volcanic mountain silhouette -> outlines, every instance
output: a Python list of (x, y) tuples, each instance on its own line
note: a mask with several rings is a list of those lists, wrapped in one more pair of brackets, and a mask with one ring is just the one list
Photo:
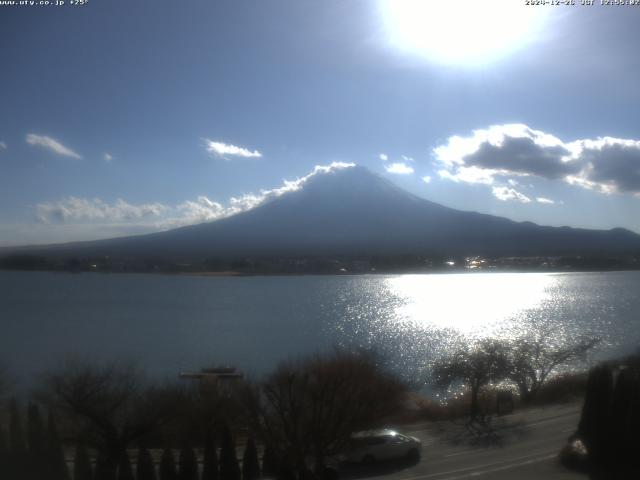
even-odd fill
[(64, 255), (127, 257), (158, 257), (203, 258), (208, 256), (315, 255), (474, 255), (519, 256), (640, 253), (640, 236), (626, 229), (594, 230), (565, 227), (540, 226), (530, 222), (517, 222), (499, 217), (449, 208), (416, 196), (360, 166), (346, 168), (333, 169), (310, 176), (297, 190), (290, 191), (268, 201), (253, 209), (219, 220), (146, 235), (30, 248), (31, 253), (59, 256)]

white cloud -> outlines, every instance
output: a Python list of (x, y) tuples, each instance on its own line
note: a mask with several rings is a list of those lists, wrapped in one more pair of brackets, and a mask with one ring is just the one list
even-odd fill
[(104, 155), (103, 157), (106, 162), (111, 162), (113, 160), (113, 156), (112, 155), (108, 153), (104, 153)]
[(414, 158), (408, 156), (402, 155), (401, 156), (402, 160), (405, 162), (413, 162), (415, 161)]
[(7, 145), (4, 141), (0, 141), (0, 150), (5, 150), (7, 149)]
[(227, 159), (227, 156), (233, 156), (245, 158), (258, 158), (262, 157), (262, 153), (257, 150), (252, 151), (246, 148), (221, 142), (205, 139), (206, 147), (208, 152), (216, 156)]
[[(506, 124), (473, 131), (469, 137), (451, 136), (446, 143), (433, 149), (434, 158), (442, 167), (438, 174), (444, 178), (459, 182), (493, 184), (497, 178), (512, 177), (536, 177), (563, 182), (604, 193), (624, 192), (640, 195), (640, 140), (605, 137), (594, 139), (582, 139), (566, 142), (553, 135), (529, 127), (523, 124)], [(508, 180), (511, 186), (518, 185), (514, 178)]]
[(81, 159), (82, 157), (76, 152), (65, 146), (55, 139), (48, 136), (30, 133), (26, 135), (26, 141), (29, 145), (42, 147), (58, 155), (64, 156), (76, 159)]
[(425, 183), (430, 183), (432, 179), (431, 176), (423, 176), (422, 179)]
[(174, 208), (171, 217), (164, 220), (164, 224), (168, 227), (194, 224), (201, 223), (218, 219), (228, 215), (227, 211), (223, 205), (217, 202), (211, 200), (207, 197), (203, 195), (198, 197), (195, 201), (185, 201)]
[(495, 186), (491, 188), (493, 194), (498, 200), (505, 201), (516, 201), (522, 203), (530, 203), (531, 199), (525, 195), (519, 192), (514, 189), (504, 186), (501, 187)]
[(44, 223), (89, 222), (101, 221), (110, 223), (137, 220), (148, 217), (157, 217), (167, 210), (167, 206), (157, 203), (134, 205), (120, 199), (111, 204), (97, 198), (93, 199), (86, 199), (70, 196), (56, 202), (47, 202), (38, 204), (36, 208), (36, 215), (38, 220)]
[(271, 199), (279, 197), (284, 194), (299, 190), (310, 180), (314, 177), (321, 174), (331, 174), (342, 169), (355, 167), (355, 163), (334, 162), (326, 166), (318, 165), (308, 174), (295, 180), (284, 180), (282, 186), (271, 189), (262, 189), (259, 194), (246, 194), (239, 197), (232, 197), (229, 202), (229, 205), (232, 210), (232, 214), (253, 208)]
[(538, 203), (547, 204), (554, 204), (557, 203), (553, 200), (548, 198), (542, 197), (537, 197), (536, 200)]
[(454, 173), (452, 173), (448, 170), (444, 169), (438, 170), (438, 175), (442, 178), (451, 180), (455, 182), (473, 183), (477, 183), (491, 185), (494, 181), (493, 176), (489, 173), (476, 167), (461, 167)]
[(388, 173), (405, 175), (414, 173), (414, 169), (406, 164), (401, 162), (396, 162), (398, 163), (393, 163), (389, 165), (385, 166), (385, 169)]
[(384, 153), (380, 153), (379, 155), (379, 159), (383, 161), (387, 161), (389, 157), (388, 156), (388, 155)]
[(36, 206), (36, 217), (41, 223), (52, 224), (92, 224), (99, 225), (101, 229), (117, 227), (121, 230), (126, 227), (130, 230), (135, 227), (139, 231), (157, 231), (215, 220), (226, 217), (252, 209), (270, 200), (300, 189), (315, 176), (323, 174), (331, 174), (341, 169), (353, 167), (352, 163), (335, 162), (325, 166), (316, 166), (308, 175), (292, 180), (284, 180), (281, 186), (271, 189), (264, 189), (257, 193), (250, 193), (230, 198), (226, 204), (214, 201), (203, 195), (199, 196), (194, 200), (188, 200), (173, 206), (160, 203), (133, 204), (121, 199), (111, 203), (98, 199), (86, 199), (74, 197), (68, 197), (58, 201), (41, 203)]

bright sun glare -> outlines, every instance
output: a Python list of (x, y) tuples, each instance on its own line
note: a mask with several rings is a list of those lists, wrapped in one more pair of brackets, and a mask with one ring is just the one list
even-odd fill
[(437, 1), (417, 0), (381, 0), (381, 13), (391, 43), (402, 50), (410, 51), (426, 57), (430, 60), (445, 64), (475, 66), (487, 64), (528, 44), (542, 28), (548, 9), (528, 7), (523, 2), (511, 0), (493, 0), (489, 2), (476, 0)]
[(398, 319), (437, 328), (451, 328), (465, 335), (491, 335), (498, 328), (528, 309), (539, 307), (548, 297), (557, 277), (551, 275), (536, 273), (525, 274), (495, 273), (488, 274), (448, 275), (405, 275), (388, 279), (386, 283), (393, 295), (403, 300), (395, 312)]

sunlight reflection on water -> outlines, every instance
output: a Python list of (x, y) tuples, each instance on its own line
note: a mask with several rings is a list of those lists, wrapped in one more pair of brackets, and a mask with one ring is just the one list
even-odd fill
[(340, 345), (374, 350), (409, 380), (423, 378), (435, 360), (458, 348), (461, 344), (488, 337), (509, 339), (530, 338), (543, 332), (552, 332), (546, 342), (552, 346), (583, 337), (597, 337), (603, 340), (595, 356), (605, 358), (615, 351), (637, 345), (638, 335), (633, 319), (637, 282), (624, 282), (625, 273), (614, 274), (484, 273), (468, 274), (412, 275), (359, 278), (343, 290), (336, 304), (335, 322), (332, 326)]
[(0, 339), (0, 364), (4, 358), (19, 378), (29, 378), (71, 352), (101, 360), (121, 358), (142, 362), (152, 374), (164, 375), (208, 365), (233, 364), (257, 376), (268, 372), (282, 360), (339, 346), (378, 351), (395, 370), (414, 380), (424, 376), (434, 359), (457, 348), (460, 343), (487, 336), (522, 337), (543, 329), (553, 329), (552, 343), (592, 335), (604, 339), (594, 356), (597, 360), (635, 351), (640, 345), (640, 272), (577, 273), (487, 273), (414, 275), (343, 275), (256, 277), (205, 277), (114, 274), (67, 275), (43, 272), (4, 272), (0, 272), (0, 315), (4, 329)]
[(387, 284), (391, 294), (401, 298), (402, 302), (395, 311), (395, 319), (401, 323), (410, 323), (419, 326), (453, 329), (466, 336), (483, 336), (495, 334), (497, 329), (503, 326), (505, 321), (510, 320), (527, 309), (535, 308), (550, 298), (549, 287), (553, 285), (556, 277), (546, 274), (506, 274), (436, 275), (408, 275), (387, 279)]

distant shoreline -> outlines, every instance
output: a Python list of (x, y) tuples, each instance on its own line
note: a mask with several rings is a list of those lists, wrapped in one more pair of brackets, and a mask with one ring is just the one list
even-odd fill
[(125, 271), (91, 270), (74, 271), (62, 269), (18, 269), (0, 268), (0, 272), (42, 272), (76, 274), (85, 273), (116, 274), (137, 274), (198, 277), (278, 277), (301, 276), (352, 276), (403, 275), (450, 275), (499, 274), (512, 273), (516, 274), (527, 273), (561, 274), (566, 273), (609, 273), (635, 271), (640, 271), (640, 267), (631, 268), (589, 269), (578, 269), (574, 268), (558, 269), (517, 269), (513, 268), (491, 269), (469, 269), (429, 270), (399, 270), (356, 272), (260, 272), (225, 271), (155, 271), (135, 270)]
[(380, 275), (442, 275), (453, 274), (468, 275), (493, 273), (497, 274), (512, 273), (547, 273), (551, 274), (574, 273), (607, 273), (633, 271), (640, 271), (640, 268), (627, 268), (625, 269), (602, 269), (598, 270), (590, 269), (565, 269), (561, 270), (555, 269), (546, 270), (526, 269), (502, 269), (480, 270), (470, 270), (466, 269), (448, 270), (398, 271), (354, 272), (331, 273), (321, 272), (271, 272), (267, 273), (230, 271), (224, 272), (137, 272), (135, 273), (145, 273), (204, 277), (248, 277), (291, 276), (360, 276), (369, 275), (373, 276)]

